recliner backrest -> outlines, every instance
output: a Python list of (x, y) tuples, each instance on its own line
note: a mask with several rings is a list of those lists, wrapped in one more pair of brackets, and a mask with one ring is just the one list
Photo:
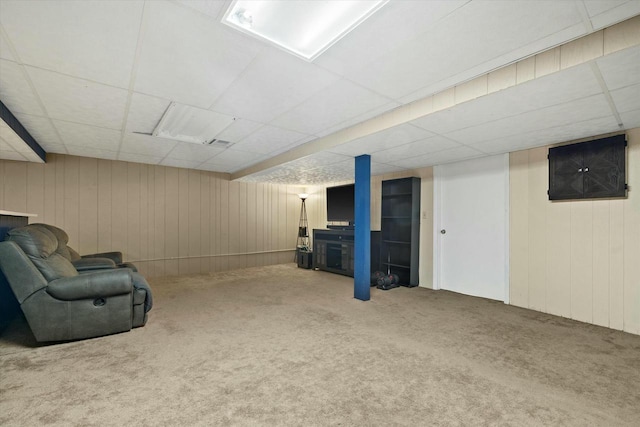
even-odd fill
[(4, 274), (17, 300), (21, 304), (30, 296), (43, 288), (47, 287), (48, 282), (40, 272), (16, 243), (9, 241), (0, 242), (0, 268)]
[(76, 261), (82, 257), (74, 250), (70, 247), (68, 245), (69, 238), (67, 233), (63, 230), (55, 226), (47, 224), (39, 223), (29, 224), (34, 227), (40, 227), (44, 228), (54, 234), (58, 241), (58, 246), (56, 252), (63, 256), (70, 261)]
[(56, 236), (49, 230), (36, 224), (10, 230), (7, 235), (6, 240), (15, 242), (33, 263), (48, 282), (64, 277), (70, 277), (79, 275), (77, 271), (68, 259), (56, 251), (59, 245)]

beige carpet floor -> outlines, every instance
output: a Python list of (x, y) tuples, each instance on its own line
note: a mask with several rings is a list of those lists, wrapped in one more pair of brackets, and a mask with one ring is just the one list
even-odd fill
[(15, 320), (0, 337), (0, 426), (62, 425), (67, 426), (207, 426), (241, 425), (426, 426), (511, 425), (640, 426), (640, 337), (473, 297), (419, 288), (382, 291), (373, 288), (371, 302), (354, 300), (351, 278), (296, 268), (293, 264), (247, 269), (220, 274), (151, 280), (156, 304), (145, 327), (125, 333), (81, 341), (49, 345), (36, 345), (23, 318)]

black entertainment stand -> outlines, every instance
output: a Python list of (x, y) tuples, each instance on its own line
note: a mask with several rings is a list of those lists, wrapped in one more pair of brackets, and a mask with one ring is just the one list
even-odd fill
[[(354, 229), (313, 229), (313, 268), (339, 274), (353, 277), (354, 273)], [(380, 269), (379, 263), (380, 245), (380, 231), (371, 231), (371, 272), (376, 271)]]

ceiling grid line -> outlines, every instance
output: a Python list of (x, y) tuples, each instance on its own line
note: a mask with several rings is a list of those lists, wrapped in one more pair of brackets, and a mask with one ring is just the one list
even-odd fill
[(608, 88), (598, 65), (594, 60), (590, 64), (591, 69), (602, 90), (608, 104), (614, 117), (615, 117), (618, 127), (623, 128), (624, 126), (623, 122)]

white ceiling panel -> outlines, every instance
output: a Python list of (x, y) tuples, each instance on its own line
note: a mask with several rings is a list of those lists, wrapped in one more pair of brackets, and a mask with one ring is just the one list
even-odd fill
[(137, 93), (133, 93), (129, 110), (129, 114), (127, 119), (126, 130), (130, 132), (148, 133), (152, 133), (170, 104), (170, 101), (164, 99)]
[(76, 146), (66, 145), (70, 155), (78, 156), (83, 157), (89, 157), (101, 159), (112, 160), (117, 160), (117, 151), (102, 149), (97, 147), (82, 145), (84, 146)]
[(135, 86), (135, 91), (165, 98), (181, 103), (207, 109), (242, 72), (263, 47), (252, 41), (245, 36), (226, 28), (214, 20), (196, 11), (173, 3), (155, 1), (146, 3), (145, 11), (149, 23), (147, 27), (140, 57)]
[(58, 147), (62, 145), (62, 142), (58, 134), (51, 121), (45, 117), (35, 116), (24, 114), (14, 114), (23, 126), (36, 141), (42, 147), (47, 151), (51, 151), (54, 147)]
[(628, 18), (630, 16), (640, 14), (640, 2), (636, 0), (623, 1), (611, 0), (602, 1), (602, 0), (593, 1), (589, 0), (584, 0), (584, 3), (590, 16), (593, 27), (597, 30), (621, 21)]
[(0, 60), (0, 99), (14, 115), (18, 113), (24, 113), (36, 115), (43, 115), (45, 114), (39, 102), (37, 96), (33, 91), (27, 80), (27, 77), (21, 65), (7, 60)]
[(640, 109), (628, 112), (620, 114), (625, 129), (629, 129), (633, 128), (640, 127)]
[(1, 31), (0, 32), (0, 59), (4, 59), (12, 61), (17, 61), (17, 58), (14, 56), (6, 39), (3, 35)]
[(462, 146), (437, 152), (435, 153), (427, 154), (389, 163), (391, 164), (403, 167), (409, 169), (424, 167), (426, 165), (430, 166), (452, 162), (467, 159), (484, 156), (486, 154), (470, 147)]
[(465, 4), (468, 0), (426, 1), (399, 1), (395, 0), (390, 2), (358, 26), (357, 31), (352, 31), (315, 60), (314, 63), (342, 75), (362, 66), (412, 40), (452, 12)]
[(558, 126), (575, 121), (581, 121), (587, 119), (594, 119), (611, 116), (612, 118), (612, 113), (604, 95), (600, 94), (523, 114), (502, 119), (463, 129), (446, 134), (446, 136), (465, 145), (476, 144), (480, 142), (505, 136), (515, 135), (554, 126)]
[(250, 120), (242, 119), (236, 119), (235, 121), (219, 134), (217, 135), (217, 139), (228, 141), (234, 143), (239, 141), (246, 137), (255, 131), (264, 124), (256, 122)]
[(159, 157), (151, 155), (130, 153), (123, 152), (121, 151), (118, 155), (118, 160), (129, 162), (148, 164), (159, 164), (163, 159), (163, 157)]
[(201, 166), (207, 170), (210, 170), (224, 172), (229, 172), (237, 170), (243, 166), (252, 164), (265, 158), (264, 155), (253, 152), (249, 152), (235, 149), (236, 148), (230, 148), (226, 150), (210, 159)]
[(196, 144), (192, 143), (178, 142), (172, 150), (167, 154), (167, 158), (187, 160), (201, 163), (208, 160), (224, 151), (224, 148), (222, 148), (211, 145)]
[(315, 133), (315, 136), (320, 137), (332, 134), (338, 131), (357, 124), (369, 119), (376, 117), (392, 110), (399, 106), (399, 103), (393, 101), (383, 104), (347, 120), (343, 121), (319, 131)]
[(312, 169), (346, 161), (354, 161), (354, 157), (326, 152), (321, 152), (308, 156), (304, 157), (286, 164), (286, 166), (292, 166), (296, 168), (307, 169)]
[(43, 1), (31, 0), (27, 2), (3, 0), (0, 20), (22, 61), (27, 64), (94, 81), (124, 88), (128, 87), (132, 68), (144, 2), (140, 1), (113, 2), (101, 1)]
[(226, 114), (243, 117), (259, 122), (265, 123), (270, 121), (299, 104), (308, 98), (336, 81), (340, 77), (278, 49), (267, 49), (255, 59), (251, 65), (227, 90), (214, 104), (211, 109)]
[(268, 154), (280, 149), (288, 147), (297, 142), (308, 138), (308, 135), (293, 131), (271, 126), (264, 126), (234, 145), (234, 149), (262, 154)]
[(640, 72), (640, 47), (634, 47), (604, 57), (597, 60), (598, 66), (607, 86), (608, 90), (613, 90), (628, 86), (637, 83)]
[(203, 162), (197, 161), (193, 161), (181, 159), (166, 158), (161, 161), (160, 165), (169, 166), (181, 168), (191, 169), (195, 169)]
[(363, 154), (367, 154), (395, 147), (432, 136), (432, 133), (410, 124), (403, 124), (366, 136), (332, 148), (329, 151), (336, 153), (353, 156), (357, 156)]
[(322, 91), (311, 97), (293, 110), (289, 111), (273, 121), (276, 125), (303, 133), (310, 134), (316, 134), (332, 126), (367, 112), (380, 106), (388, 104), (390, 100), (347, 80), (339, 80)]
[(616, 90), (611, 92), (611, 95), (617, 110), (620, 113), (624, 113), (640, 109), (640, 84), (635, 84), (637, 85), (630, 86)]
[(81, 147), (89, 147), (117, 152), (119, 147), (121, 135), (120, 131), (81, 124), (66, 122), (58, 120), (54, 120), (54, 125), (58, 131), (63, 142), (68, 149), (70, 154), (75, 154), (72, 150), (70, 146)]
[(515, 151), (574, 140), (596, 135), (601, 135), (619, 130), (613, 116), (570, 123), (558, 126), (541, 129), (508, 137), (499, 138), (473, 145), (473, 147), (489, 154), (494, 154)]
[(211, 18), (219, 18), (219, 16), (226, 7), (226, 1), (210, 0), (177, 0), (178, 3), (184, 6), (189, 7), (202, 13), (206, 15)]
[(375, 152), (372, 155), (372, 159), (377, 162), (386, 163), (393, 163), (397, 161), (423, 155), (445, 150), (460, 146), (458, 143), (442, 136), (437, 135), (422, 140), (416, 141), (389, 149), (381, 151)]
[(372, 160), (371, 167), (371, 175), (380, 175), (389, 173), (398, 172), (404, 170), (404, 168), (397, 166), (381, 163), (373, 162)]
[(4, 139), (5, 136), (2, 127), (0, 127), (0, 151), (15, 151), (13, 147), (6, 141)]
[(14, 150), (4, 151), (5, 150), (0, 150), (0, 159), (5, 160), (23, 161), (27, 161), (27, 159), (20, 153)]
[(437, 112), (415, 120), (410, 123), (439, 134), (449, 133), (455, 130), (478, 125), (507, 117), (513, 116), (596, 94), (603, 92), (591, 69), (587, 64), (569, 69), (562, 73), (553, 74), (519, 85), (503, 90), (491, 95), (478, 98), (473, 101), (457, 105), (453, 108)]
[(146, 135), (136, 134), (125, 134), (120, 150), (120, 155), (127, 154), (144, 155), (162, 159), (174, 148), (177, 143), (176, 141)]
[(56, 119), (114, 129), (121, 129), (123, 121), (125, 106), (127, 98), (127, 91), (109, 86), (99, 84), (31, 67), (25, 67), (50, 117)]
[[(580, 16), (572, 2), (545, 2), (545, 13), (540, 13), (540, 1), (472, 1), (435, 25), (428, 31), (421, 34), (415, 39), (373, 62), (355, 70), (346, 76), (368, 87), (376, 87), (378, 92), (397, 100), (422, 88), (433, 84), (497, 57), (501, 56), (553, 34), (574, 26), (576, 30), (574, 37), (585, 32)], [(490, 71), (493, 67), (482, 70), (478, 68), (475, 74)], [(512, 61), (524, 56), (520, 53)], [(397, 69), (404, 70), (398, 75)], [(536, 53), (534, 49), (527, 54)]]

